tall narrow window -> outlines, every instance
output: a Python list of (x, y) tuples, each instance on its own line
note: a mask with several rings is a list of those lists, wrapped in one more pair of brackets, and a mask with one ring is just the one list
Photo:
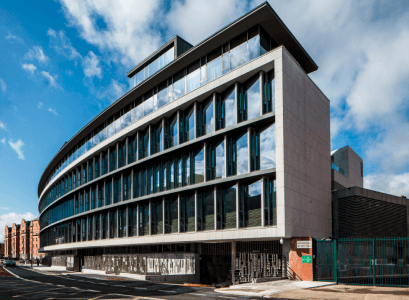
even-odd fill
[(149, 129), (148, 127), (145, 131), (140, 133), (139, 136), (139, 159), (142, 159), (149, 156)]
[(95, 160), (94, 169), (95, 167), (94, 172), (94, 178), (98, 178), (100, 175), (100, 157), (101, 156), (97, 155)]
[(182, 113), (181, 111), (180, 126), (180, 143), (183, 143), (194, 139), (194, 130), (195, 132), (194, 124), (194, 120), (195, 116), (194, 113), (194, 109), (192, 106), (192, 108), (185, 111)]
[(180, 232), (186, 232), (195, 231), (195, 194), (193, 193), (189, 195), (184, 195), (180, 197)]
[(239, 228), (248, 227), (261, 226), (261, 180), (260, 180), (248, 185), (239, 185)]
[(110, 162), (109, 171), (111, 172), (117, 169), (117, 150), (116, 146), (114, 146), (110, 148), (110, 153), (109, 164)]
[(129, 174), (125, 174), (123, 177), (123, 201), (131, 199), (131, 175)]
[(123, 142), (119, 143), (118, 152), (118, 168), (120, 168), (126, 165), (126, 141), (124, 140)]
[(128, 225), (129, 235), (130, 237), (135, 236), (137, 236), (137, 226), (136, 222), (137, 218), (137, 209), (136, 205), (135, 205), (128, 207)]
[(217, 97), (216, 114), (216, 128), (217, 130), (236, 125), (236, 123), (235, 90), (236, 89), (232, 88), (220, 96)]
[(181, 97), (185, 94), (185, 83), (184, 70), (181, 71), (173, 76), (173, 94), (174, 100), (175, 100)]
[(263, 74), (263, 114), (274, 111), (275, 105), (275, 87), (274, 70), (273, 70), (266, 74)]
[(110, 179), (105, 182), (105, 205), (109, 205), (112, 204), (112, 179), (111, 181)]
[(120, 197), (121, 191), (121, 179), (122, 178), (118, 177), (114, 179), (114, 190), (113, 203), (117, 203), (121, 201)]
[(162, 124), (160, 121), (160, 123), (153, 127), (152, 129), (153, 129), (151, 134), (152, 140), (151, 144), (152, 148), (151, 150), (151, 154), (159, 153), (159, 152), (163, 151), (163, 131)]
[(166, 149), (177, 146), (178, 144), (178, 129), (177, 114), (174, 115), (174, 116), (167, 120), (166, 119), (166, 124), (165, 147)]
[(94, 178), (93, 175), (94, 168), (93, 164), (93, 160), (89, 160), (88, 163), (88, 181), (94, 180), (92, 179)]
[[(236, 146), (231, 148), (236, 148), (236, 152), (235, 154), (237, 158), (237, 163), (236, 161), (237, 167), (237, 175), (248, 173), (248, 161), (249, 157), (248, 140), (248, 133), (246, 133), (239, 138), (234, 142)], [(236, 174), (231, 174), (234, 175)]]
[(151, 219), (152, 221), (151, 226), (152, 230), (152, 234), (162, 234), (163, 232), (163, 211), (162, 207), (163, 205), (163, 201), (161, 200), (151, 201), (151, 208), (152, 214)]
[(107, 216), (106, 212), (104, 212), (101, 214), (102, 222), (102, 239), (106, 239), (108, 236), (108, 228), (107, 224), (108, 220), (107, 221)]
[(212, 190), (207, 191), (209, 192), (199, 193), (198, 194), (197, 205), (198, 221), (197, 219), (198, 225), (197, 223), (199, 232), (200, 231), (205, 230), (214, 230), (214, 191)]
[(194, 163), (192, 163), (192, 167), (194, 168), (192, 171), (193, 174), (191, 182), (192, 184), (204, 182), (205, 172), (204, 167), (205, 169), (204, 162), (204, 150), (205, 149), (201, 148), (197, 150), (194, 153), (193, 160), (194, 158)]
[(217, 229), (221, 229), (236, 228), (236, 185), (232, 185), (234, 186), (218, 189), (217, 192)]
[(85, 191), (85, 211), (88, 211), (90, 208), (90, 201), (89, 192), (87, 191)]
[(137, 143), (137, 139), (136, 135), (134, 136), (129, 138), (128, 143), (128, 163), (132, 163), (136, 161), (136, 153)]
[(149, 203), (146, 202), (144, 203), (139, 204), (139, 234), (140, 236), (149, 235)]
[(95, 209), (96, 207), (96, 190), (94, 186), (91, 190), (91, 209)]
[(93, 219), (91, 215), (88, 219), (88, 239), (89, 241), (92, 240), (93, 234), (93, 221), (92, 223)]
[(100, 239), (100, 216), (99, 214), (95, 214), (94, 216), (95, 224), (95, 231), (94, 240), (96, 240)]
[(225, 145), (224, 141), (222, 141), (215, 145), (209, 145), (207, 152), (207, 175), (206, 175), (208, 180), (218, 179), (226, 177), (225, 168)]
[(102, 166), (101, 175), (104, 175), (108, 173), (108, 156), (107, 152), (106, 152), (102, 154)]
[(265, 225), (268, 226), (273, 226), (277, 225), (277, 216), (276, 195), (276, 182), (273, 178), (269, 178), (264, 180), (264, 195), (265, 193), (264, 202), (265, 200), (264, 207), (264, 215)]
[(102, 207), (104, 205), (103, 202), (103, 185), (102, 181), (99, 185), (98, 190), (98, 207)]
[(239, 122), (250, 120), (259, 116), (260, 116), (260, 107), (261, 103), (260, 102), (261, 98), (260, 89), (260, 82), (259, 75), (257, 75), (251, 79), (244, 85), (242, 94), (240, 92), (240, 99), (238, 108)]
[(178, 231), (178, 202), (177, 198), (172, 198), (174, 199), (169, 198), (171, 199), (165, 199), (165, 209), (164, 207), (165, 215), (165, 233), (177, 233)]
[(213, 95), (208, 101), (203, 104), (199, 105), (198, 104), (197, 115), (197, 136), (199, 137), (204, 135), (209, 134), (214, 132), (215, 125), (214, 106)]

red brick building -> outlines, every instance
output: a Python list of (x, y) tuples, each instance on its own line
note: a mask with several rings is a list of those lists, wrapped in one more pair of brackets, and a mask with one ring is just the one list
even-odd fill
[(11, 235), (12, 235), (11, 231), (11, 227), (6, 226), (5, 228), (4, 243), (4, 257), (8, 257), (7, 258), (11, 257)]
[(45, 255), (38, 252), (40, 245), (40, 238), (39, 233), (40, 229), (39, 220), (38, 218), (31, 221), (22, 220), (21, 224), (14, 224), (10, 229), (7, 225), (5, 229), (4, 248), (4, 256), (10, 258), (27, 260), (28, 259), (39, 259)]

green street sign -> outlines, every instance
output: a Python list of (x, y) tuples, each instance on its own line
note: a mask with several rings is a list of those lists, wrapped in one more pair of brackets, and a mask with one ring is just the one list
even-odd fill
[(310, 255), (303, 255), (302, 258), (302, 263), (312, 263), (312, 256)]

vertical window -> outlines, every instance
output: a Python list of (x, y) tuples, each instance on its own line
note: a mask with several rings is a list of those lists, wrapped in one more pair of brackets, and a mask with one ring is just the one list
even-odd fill
[(84, 217), (82, 220), (82, 241), (86, 241), (86, 224), (87, 226), (86, 220)]
[(210, 180), (224, 178), (226, 177), (225, 170), (225, 145), (224, 141), (223, 141), (218, 144), (214, 145), (209, 145), (207, 152), (207, 179)]
[(118, 214), (119, 232), (119, 237), (122, 238), (127, 236), (126, 217), (126, 210), (124, 207), (124, 209), (120, 209), (118, 210)]
[(277, 225), (277, 220), (276, 199), (276, 182), (273, 178), (269, 178), (264, 180), (264, 192), (265, 198), (264, 196), (265, 201), (264, 206), (264, 214), (265, 226), (273, 226)]
[(100, 239), (100, 216), (97, 214), (94, 215), (95, 225), (95, 231), (94, 240), (96, 240)]
[(180, 113), (180, 143), (183, 143), (194, 139), (194, 132), (195, 131), (194, 124), (194, 120), (195, 116), (194, 112), (194, 108), (193, 107), (190, 109)]
[(212, 133), (214, 132), (215, 124), (215, 123), (213, 96), (209, 101), (202, 105), (198, 105), (197, 114), (197, 137)]
[(112, 204), (112, 180), (107, 180), (105, 183), (105, 205), (109, 205)]
[(136, 160), (136, 148), (137, 139), (136, 135), (134, 136), (129, 138), (128, 143), (128, 162), (129, 164), (135, 162)]
[(68, 191), (71, 191), (72, 189), (72, 179), (70, 174), (68, 177)]
[(199, 87), (200, 87), (200, 61), (198, 60), (187, 68), (186, 85), (186, 92), (188, 93), (194, 90)]
[(77, 196), (74, 201), (75, 201), (75, 214), (78, 214), (79, 212), (79, 201), (78, 196)]
[(182, 175), (183, 173), (182, 184), (184, 186), (189, 185), (192, 183), (193, 179), (192, 180), (191, 165), (191, 159), (190, 152), (188, 155), (184, 155), (181, 160), (182, 160)]
[(121, 201), (120, 197), (121, 189), (121, 179), (122, 178), (118, 177), (114, 179), (114, 194), (113, 203), (117, 203)]
[[(250, 30), (249, 31), (248, 49), (249, 61), (254, 59), (260, 56), (260, 36), (257, 33), (258, 30), (256, 25), (256, 27)], [(253, 37), (250, 36), (256, 34), (258, 35), (256, 35)]]
[(163, 138), (163, 133), (162, 124), (160, 121), (160, 123), (153, 127), (152, 137), (152, 141), (151, 146), (152, 146), (151, 153), (152, 154), (158, 153), (162, 151), (163, 151), (163, 142), (162, 144)]
[(221, 229), (236, 228), (236, 185), (218, 190), (217, 191), (217, 229)]
[(202, 193), (198, 193), (197, 205), (198, 221), (198, 229), (199, 231), (208, 230), (214, 230), (214, 192), (215, 191), (211, 190), (210, 191)]
[(180, 232), (188, 232), (195, 231), (195, 195), (193, 192), (193, 194), (182, 196), (180, 198)]
[(261, 180), (248, 185), (239, 185), (239, 228), (248, 227), (261, 226)]
[[(237, 156), (236, 168), (237, 176), (238, 175), (248, 173), (248, 161), (249, 157), (248, 140), (248, 133), (246, 133), (243, 135), (234, 142), (235, 146), (232, 147), (233, 151), (235, 148), (236, 152), (236, 153), (231, 156)], [(236, 175), (236, 174), (232, 174), (232, 175)]]
[(178, 129), (177, 114), (174, 115), (174, 116), (167, 120), (166, 121), (166, 133), (165, 137), (166, 149), (177, 146), (178, 144)]
[(102, 170), (101, 175), (104, 175), (108, 173), (108, 156), (107, 152), (106, 152), (102, 154)]
[(123, 201), (131, 199), (131, 175), (129, 174), (127, 174), (123, 176)]
[(247, 46), (247, 32), (246, 32), (242, 34), (233, 39), (230, 43), (230, 69), (232, 70), (244, 64), (248, 61)]
[(77, 219), (77, 242), (80, 242), (81, 240), (81, 220), (79, 219)]
[(88, 181), (94, 180), (93, 179), (93, 172), (94, 168), (93, 164), (93, 160), (89, 160), (88, 165)]
[(235, 88), (232, 88), (220, 96), (217, 97), (216, 114), (216, 128), (217, 130), (225, 128), (232, 126), (236, 124), (236, 119), (235, 96)]
[(222, 58), (221, 47), (213, 51), (207, 55), (207, 82), (210, 82), (217, 78), (219, 78), (222, 74)]
[(91, 189), (91, 209), (95, 209), (96, 207), (96, 192), (95, 187)]
[(172, 199), (165, 199), (165, 210), (164, 208), (165, 214), (165, 233), (177, 233), (178, 231), (178, 200), (179, 199), (176, 198)]
[(134, 171), (133, 178), (133, 198), (135, 198), (139, 197), (139, 190), (140, 192), (139, 185), (139, 180), (138, 182), (139, 174), (140, 173), (135, 170)]
[(110, 148), (110, 153), (109, 164), (110, 162), (109, 171), (111, 172), (117, 169), (117, 151), (116, 146), (114, 146)]
[(126, 165), (126, 141), (121, 142), (123, 143), (119, 143), (118, 148), (118, 168), (120, 168)]
[(260, 116), (260, 102), (261, 98), (260, 89), (260, 76), (256, 75), (253, 79), (251, 79), (244, 85), (241, 99), (239, 107), (239, 122), (252, 119)]
[(83, 192), (81, 192), (80, 195), (80, 213), (84, 212), (84, 199)]
[(158, 106), (159, 108), (169, 103), (171, 99), (168, 98), (168, 94), (167, 81), (165, 81), (158, 85)]
[(205, 177), (204, 171), (205, 173), (204, 167), (205, 169), (204, 162), (204, 150), (205, 149), (201, 148), (194, 153), (194, 162), (192, 165), (194, 169), (192, 170), (193, 176), (192, 181), (191, 179), (191, 184), (204, 182), (204, 175)]
[(275, 87), (274, 70), (272, 70), (272, 71), (266, 74), (264, 72), (263, 77), (263, 114), (274, 111), (275, 109)]
[(76, 179), (76, 170), (73, 171), (72, 180), (72, 189), (75, 189), (77, 187), (76, 182), (77, 184)]
[(145, 131), (140, 133), (139, 138), (139, 159), (142, 159), (149, 156), (149, 129), (148, 127)]
[(83, 164), (82, 171), (82, 178), (83, 182), (82, 182), (83, 184), (87, 183), (87, 164)]
[(94, 177), (97, 178), (100, 176), (100, 159), (99, 157), (101, 156), (97, 155), (95, 161), (94, 169), (95, 167)]
[(102, 207), (103, 205), (103, 185), (101, 182), (100, 185), (98, 188), (98, 207)]
[(258, 162), (257, 163), (258, 169), (263, 170), (276, 167), (276, 137), (275, 124), (273, 124), (263, 130), (256, 135), (256, 142), (260, 144), (255, 146), (256, 154)]
[(162, 234), (163, 232), (163, 209), (162, 211), (163, 201), (161, 200), (151, 201), (151, 209), (152, 217), (151, 215), (152, 225), (151, 223), (152, 230), (151, 234)]
[(90, 209), (90, 205), (89, 192), (87, 191), (85, 191), (85, 211), (88, 211)]
[(108, 230), (107, 223), (107, 216), (106, 212), (104, 212), (101, 214), (102, 222), (102, 239), (106, 239), (107, 237), (108, 232), (107, 228)]
[(136, 208), (138, 207), (134, 206), (130, 206), (128, 209), (128, 223), (129, 235), (130, 237), (138, 235), (137, 234), (137, 226), (136, 221), (137, 217), (136, 212), (137, 214)]
[(92, 223), (93, 219), (92, 216), (89, 216), (88, 221), (88, 239), (89, 241), (92, 240), (93, 234), (93, 221)]
[(174, 100), (175, 100), (181, 97), (185, 94), (185, 83), (184, 70), (180, 71), (180, 72), (173, 76), (173, 96)]
[(149, 203), (145, 202), (145, 203), (139, 205), (139, 234), (140, 236), (149, 235)]

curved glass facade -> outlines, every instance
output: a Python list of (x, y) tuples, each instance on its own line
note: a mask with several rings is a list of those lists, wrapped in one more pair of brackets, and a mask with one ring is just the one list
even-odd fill
[(68, 170), (67, 166), (89, 150), (116, 133), (167, 104), (269, 51), (271, 47), (260, 44), (261, 27), (257, 26), (215, 50), (160, 84), (106, 121), (86, 139), (75, 147), (70, 152), (49, 177), (49, 181), (58, 174), (60, 178), (47, 189), (39, 203), (42, 247), (65, 243), (186, 232), (276, 225), (275, 175), (276, 155), (274, 106), (274, 71), (259, 71), (243, 82), (233, 82), (221, 92), (213, 92), (206, 98), (155, 119), (146, 118), (143, 129), (120, 135), (108, 145), (82, 160)]

